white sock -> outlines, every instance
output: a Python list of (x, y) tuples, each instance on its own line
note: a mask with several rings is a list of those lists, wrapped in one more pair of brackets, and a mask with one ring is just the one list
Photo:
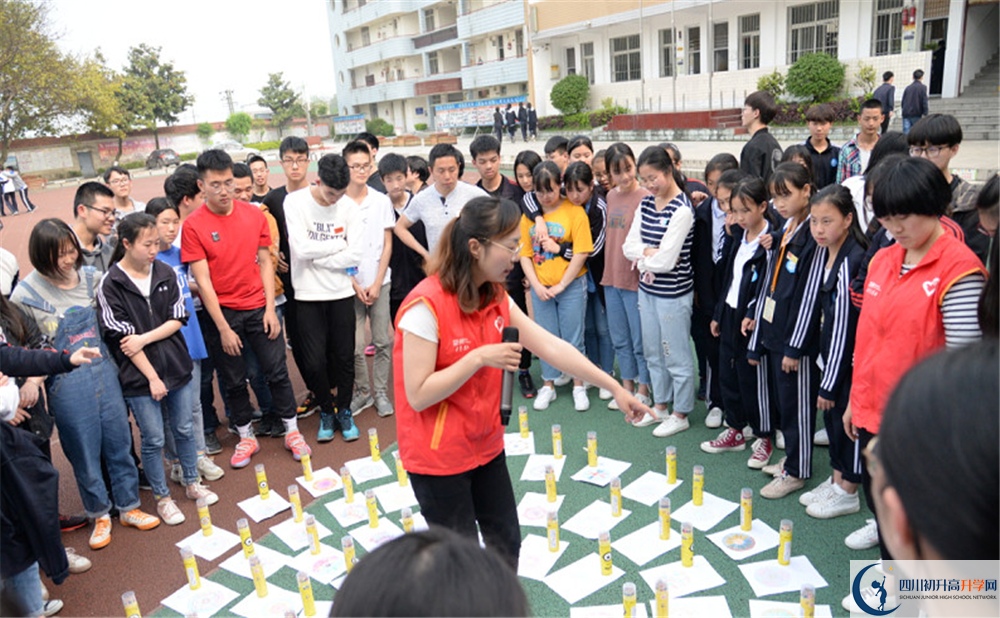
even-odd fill
[(297, 417), (293, 416), (290, 418), (281, 418), (287, 433), (298, 431), (297, 424)]
[(254, 436), (251, 423), (247, 423), (246, 425), (242, 426), (237, 426), (237, 430), (241, 439), (253, 439)]
[(835, 495), (839, 496), (846, 495), (847, 493), (839, 484), (835, 483), (833, 485), (833, 491)]

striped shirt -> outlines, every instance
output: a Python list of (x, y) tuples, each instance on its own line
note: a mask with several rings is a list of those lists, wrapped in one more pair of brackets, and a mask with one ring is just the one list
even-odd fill
[[(661, 210), (657, 210), (654, 196), (645, 197), (640, 204), (638, 222), (642, 246), (660, 249), (660, 254), (647, 261), (644, 276), (640, 278), (640, 289), (655, 296), (673, 298), (682, 296), (692, 291), (694, 286), (693, 269), (691, 258), (694, 235), (693, 217), (694, 209), (687, 195), (682, 192)], [(674, 231), (671, 235), (684, 239), (675, 245), (664, 246), (663, 241), (674, 221)], [(675, 218), (675, 214), (686, 207), (689, 216)], [(665, 253), (668, 260), (662, 265), (656, 258)], [(674, 255), (678, 256), (673, 260), (668, 259)], [(683, 230), (684, 221), (688, 229)]]
[[(941, 306), (942, 319), (945, 332), (946, 349), (956, 349), (981, 341), (982, 335), (978, 319), (978, 304), (979, 298), (985, 285), (985, 279), (981, 273), (975, 272), (956, 281), (945, 294)], [(912, 269), (913, 265), (902, 264), (901, 277)]]

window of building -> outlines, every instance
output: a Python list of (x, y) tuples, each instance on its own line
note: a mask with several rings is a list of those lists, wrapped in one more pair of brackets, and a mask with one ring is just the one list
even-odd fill
[(640, 36), (638, 34), (610, 39), (611, 47), (611, 70), (613, 82), (633, 81), (641, 79), (641, 65)]
[(660, 51), (659, 58), (660, 63), (659, 72), (659, 77), (671, 77), (674, 75), (675, 59), (675, 48), (673, 42), (673, 33), (672, 29), (663, 29), (659, 31), (659, 47)]
[(524, 35), (522, 29), (516, 30), (515, 43), (516, 52), (518, 57), (524, 56)]
[(370, 37), (370, 30), (367, 26), (361, 28), (361, 38), (362, 46), (367, 46), (371, 44)]
[(593, 42), (582, 43), (580, 49), (583, 75), (588, 78), (588, 83), (592, 85), (595, 83), (595, 69), (594, 46)]
[(428, 75), (434, 75), (439, 73), (439, 61), (437, 52), (430, 52), (428, 55)]
[(713, 70), (717, 72), (729, 71), (729, 54), (728, 45), (729, 33), (728, 22), (713, 23)]
[(873, 45), (872, 55), (879, 56), (901, 53), (902, 33), (902, 18), (903, 0), (876, 0), (876, 13), (874, 22)]
[(760, 14), (759, 13), (739, 17), (739, 21), (740, 69), (750, 69), (759, 68), (760, 64)]
[(818, 3), (793, 6), (788, 8), (788, 63), (792, 64), (802, 55), (814, 52), (825, 53), (837, 57), (839, 22), (839, 0), (826, 0)]
[(424, 11), (425, 25), (425, 32), (430, 32), (435, 30), (435, 18), (433, 9), (427, 9)]
[(701, 46), (700, 27), (692, 27), (687, 29), (688, 42), (687, 49), (687, 59), (688, 75), (700, 74), (701, 70), (700, 59), (701, 61)]
[(369, 105), (369, 112), (370, 118), (378, 118), (379, 116), (377, 105), (377, 104), (373, 103)]
[(570, 47), (565, 50), (566, 52), (566, 75), (576, 75), (576, 52), (575, 47)]
[(504, 39), (503, 35), (498, 35), (496, 40), (497, 42), (498, 57), (501, 61), (505, 59), (505, 52)]

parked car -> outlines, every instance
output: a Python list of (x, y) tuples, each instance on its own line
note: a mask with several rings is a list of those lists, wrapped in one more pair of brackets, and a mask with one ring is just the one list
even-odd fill
[(235, 141), (228, 140), (217, 143), (211, 147), (214, 149), (220, 149), (226, 152), (230, 155), (234, 162), (245, 162), (251, 155), (260, 155), (259, 150), (247, 147)]
[(157, 169), (167, 167), (173, 165), (175, 166), (180, 164), (181, 160), (178, 154), (172, 149), (161, 149), (153, 151), (147, 158), (145, 165), (147, 169)]

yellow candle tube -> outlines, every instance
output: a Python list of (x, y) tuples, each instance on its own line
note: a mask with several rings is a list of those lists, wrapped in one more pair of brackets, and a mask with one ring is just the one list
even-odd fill
[(677, 458), (676, 447), (672, 446), (668, 446), (666, 449), (666, 469), (667, 483), (673, 485), (677, 483)]
[(369, 526), (372, 528), (377, 528), (379, 524), (379, 520), (376, 497), (373, 490), (370, 489), (365, 491), (366, 502), (368, 510), (369, 522)]
[(632, 582), (625, 582), (622, 587), (623, 609), (623, 614), (624, 618), (634, 618), (637, 600), (637, 596), (636, 585)]
[(408, 533), (413, 530), (413, 520), (412, 509), (409, 507), (404, 507), (401, 512), (401, 516), (404, 532)]
[(622, 513), (621, 479), (618, 477), (613, 477), (610, 483), (610, 496), (611, 512), (613, 517), (620, 517)]
[(261, 565), (259, 557), (255, 555), (252, 555), (249, 560), (252, 577), (254, 584), (256, 593), (259, 598), (263, 598), (267, 596), (268, 592), (263, 566)]
[(667, 581), (662, 578), (657, 580), (655, 589), (656, 607), (656, 618), (668, 618), (669, 608), (669, 593)]
[(400, 454), (397, 451), (395, 459), (395, 463), (398, 482), (400, 487), (404, 487), (408, 485), (408, 476), (406, 471), (403, 465)]
[(522, 405), (518, 407), (520, 437), (526, 440), (529, 436), (529, 424), (527, 407)]
[(257, 484), (260, 496), (262, 500), (267, 500), (269, 497), (269, 489), (264, 464), (257, 464), (255, 467), (255, 472)]
[(692, 501), (695, 506), (703, 506), (703, 501), (704, 475), (704, 470), (703, 466), (697, 465), (693, 467), (692, 486)]
[(345, 503), (353, 503), (354, 499), (354, 493), (353, 482), (348, 468), (345, 465), (340, 471), (342, 482), (344, 490)]
[(561, 427), (558, 423), (552, 426), (552, 433), (553, 455), (555, 459), (561, 459), (563, 456), (563, 449)]
[(545, 482), (547, 501), (554, 504), (557, 500), (557, 488), (555, 476), (554, 467), (550, 465), (545, 465)]
[(598, 463), (597, 444), (597, 437), (596, 432), (590, 431), (587, 435), (587, 442), (588, 464), (589, 467), (597, 467)]
[(180, 551), (190, 590), (198, 590), (201, 586), (200, 577), (195, 556), (190, 546), (185, 546)]
[(743, 488), (741, 491), (740, 507), (741, 511), (741, 530), (746, 531), (750, 531), (752, 528), (752, 497), (753, 493), (751, 488)]
[(780, 523), (779, 538), (778, 555), (777, 559), (779, 564), (785, 566), (789, 565), (792, 552), (793, 522), (784, 518)]
[(682, 565), (685, 567), (692, 567), (694, 555), (693, 536), (693, 529), (692, 524), (688, 522), (684, 522), (681, 526), (682, 541), (681, 544), (681, 551)]
[(377, 462), (381, 460), (377, 429), (373, 427), (368, 429), (370, 452), (371, 450), (371, 457), (373, 461)]
[(357, 561), (356, 552), (353, 538), (349, 536), (344, 536), (342, 539), (342, 550), (344, 557), (346, 569), (348, 573), (352, 570)]
[(317, 555), (321, 553), (321, 547), (317, 528), (314, 516), (310, 515), (305, 518), (305, 523), (309, 544), (311, 555)]
[(294, 521), (298, 523), (303, 522), (303, 510), (298, 486), (293, 484), (288, 487), (289, 502), (292, 504)]
[(803, 618), (815, 618), (815, 589), (812, 585), (806, 584), (802, 586), (800, 594), (800, 604), (802, 608), (802, 614)]
[(203, 536), (211, 536), (213, 531), (211, 519), (207, 502), (204, 498), (199, 498), (196, 502), (199, 520)]
[(547, 535), (549, 552), (558, 552), (560, 543), (559, 538), (559, 523), (557, 511), (552, 510), (547, 513)]
[(598, 539), (600, 560), (601, 564), (601, 574), (604, 576), (609, 576), (613, 573), (612, 554), (610, 536), (609, 531), (600, 531)]
[(247, 519), (242, 518), (237, 521), (237, 526), (243, 551), (245, 557), (249, 558), (255, 554), (253, 541)]
[(311, 463), (311, 457), (307, 452), (301, 455), (300, 462), (302, 466), (304, 478), (307, 481), (313, 481), (313, 473)]
[(304, 608), (304, 615), (308, 618), (310, 618), (316, 615), (316, 610), (313, 592), (310, 579), (307, 573), (303, 571), (299, 571), (296, 576), (299, 590), (302, 600)]
[(671, 503), (670, 498), (665, 496), (659, 502), (660, 540), (667, 540), (670, 538), (671, 528)]
[(121, 596), (126, 618), (141, 618), (141, 614), (134, 591), (129, 591), (122, 594)]

